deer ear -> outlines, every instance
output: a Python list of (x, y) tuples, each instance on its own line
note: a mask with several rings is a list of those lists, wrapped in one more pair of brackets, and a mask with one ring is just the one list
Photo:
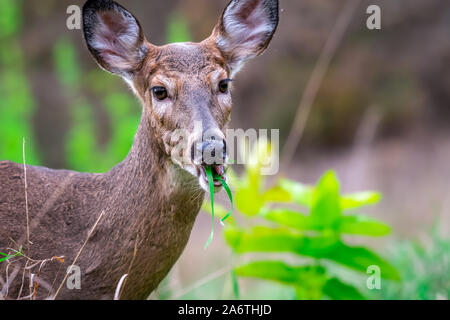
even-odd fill
[(141, 27), (136, 18), (124, 8), (115, 2), (110, 0), (88, 0), (83, 7), (83, 27), (85, 39), (89, 50), (100, 66), (109, 72), (120, 75), (127, 78), (131, 78), (134, 72), (139, 70), (147, 54), (146, 40)]
[(220, 20), (213, 33), (213, 37), (217, 46), (227, 60), (233, 75), (241, 69), (245, 62), (263, 53), (268, 46), (277, 28), (279, 21), (279, 0), (232, 0), (224, 11)]

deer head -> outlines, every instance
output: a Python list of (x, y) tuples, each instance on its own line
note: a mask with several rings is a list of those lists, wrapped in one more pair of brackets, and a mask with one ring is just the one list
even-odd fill
[[(154, 133), (149, 139), (156, 139), (164, 154), (180, 167), (199, 179), (199, 184), (206, 190), (208, 185), (205, 172), (205, 166), (212, 166), (220, 176), (224, 176), (226, 154), (225, 131), (230, 120), (232, 101), (230, 91), (233, 78), (248, 60), (261, 54), (268, 46), (278, 25), (278, 0), (232, 0), (224, 11), (212, 33), (207, 39), (199, 43), (176, 43), (163, 46), (156, 46), (147, 41), (140, 24), (136, 18), (123, 7), (111, 0), (88, 0), (83, 9), (84, 33), (88, 48), (99, 65), (104, 69), (123, 78), (142, 102), (144, 119), (150, 123)], [(221, 183), (215, 180), (215, 185), (219, 189)]]

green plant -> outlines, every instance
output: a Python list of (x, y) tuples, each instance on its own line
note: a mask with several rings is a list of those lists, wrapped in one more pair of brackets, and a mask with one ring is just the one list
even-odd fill
[[(71, 112), (72, 125), (69, 131), (66, 143), (66, 153), (69, 168), (80, 171), (105, 172), (124, 159), (133, 143), (133, 138), (139, 123), (139, 109), (131, 96), (120, 88), (120, 80), (101, 71), (84, 72), (79, 63), (76, 49), (71, 41), (64, 37), (56, 41), (53, 52), (53, 56), (55, 71), (62, 86)], [(98, 134), (94, 105), (87, 92), (93, 93), (100, 98), (100, 106), (108, 117), (108, 122), (111, 129), (111, 134), (104, 145), (99, 143)]]
[[(210, 237), (205, 245), (205, 250), (209, 245), (213, 239), (214, 231), (214, 220), (215, 216), (214, 203), (214, 180), (218, 180), (226, 191), (229, 197), (232, 208), (233, 206), (233, 200), (231, 191), (228, 185), (221, 175), (220, 177), (217, 173), (211, 166), (205, 168), (208, 181), (210, 194), (211, 204), (212, 224)], [(233, 208), (221, 219), (221, 224), (231, 215)]]
[(0, 49), (0, 152), (0, 160), (7, 159), (16, 162), (22, 162), (22, 141), (25, 137), (28, 146), (27, 151), (28, 164), (40, 165), (40, 160), (35, 147), (35, 139), (31, 122), (35, 107), (35, 102), (26, 73), (27, 66), (23, 49), (19, 40), (19, 36), (23, 21), (22, 16), (22, 1), (6, 0), (0, 0)]
[(7, 254), (0, 252), (0, 256), (3, 256), (3, 258), (0, 258), (0, 262), (3, 262), (15, 257), (20, 256), (24, 256), (24, 254), (22, 250), (22, 246), (21, 248), (20, 246), (19, 251), (18, 251), (13, 255)]
[(183, 13), (179, 11), (175, 10), (169, 15), (167, 25), (166, 37), (168, 43), (172, 43), (183, 42), (191, 41), (192, 38), (189, 29), (189, 25), (188, 21)]
[[(372, 218), (358, 214), (347, 214), (346, 211), (377, 203), (380, 199), (380, 194), (372, 192), (364, 192), (340, 196), (340, 185), (334, 172), (329, 171), (320, 180), (316, 186), (309, 186), (287, 179), (281, 179), (272, 187), (266, 189), (264, 179), (260, 173), (264, 155), (271, 154), (264, 151), (267, 146), (259, 146), (259, 152), (252, 152), (260, 157), (257, 162), (246, 166), (245, 173), (240, 177), (231, 174), (231, 184), (234, 189), (236, 207), (244, 219), (239, 225), (235, 219), (230, 220), (224, 231), (226, 241), (236, 255), (240, 256), (250, 253), (286, 253), (290, 255), (310, 258), (307, 264), (291, 265), (282, 260), (263, 259), (254, 261), (238, 266), (233, 270), (238, 277), (249, 277), (280, 282), (294, 288), (298, 299), (320, 299), (326, 297), (332, 299), (365, 299), (356, 287), (339, 279), (330, 268), (336, 264), (355, 271), (366, 273), (368, 266), (375, 265), (382, 270), (381, 274), (384, 279), (399, 280), (400, 276), (392, 265), (367, 248), (349, 245), (343, 240), (343, 235), (376, 236), (386, 236), (390, 231), (389, 226)], [(227, 212), (216, 205), (216, 213), (219, 217)], [(302, 213), (301, 208), (308, 208), (309, 214)], [(206, 204), (203, 209), (209, 210)]]
[(399, 241), (395, 241), (390, 247), (388, 251), (391, 257), (392, 264), (399, 270), (402, 270), (402, 276), (404, 280), (401, 284), (390, 282), (387, 283), (382, 290), (374, 292), (374, 298), (380, 299), (425, 300), (446, 299), (450, 299), (450, 239), (443, 236), (439, 230), (440, 224), (436, 224), (422, 241), (417, 240)]

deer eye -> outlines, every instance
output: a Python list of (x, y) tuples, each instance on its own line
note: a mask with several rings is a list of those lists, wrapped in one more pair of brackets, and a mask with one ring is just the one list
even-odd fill
[(157, 100), (161, 101), (165, 100), (168, 96), (167, 90), (163, 87), (154, 87), (150, 90), (152, 90), (154, 96)]
[(219, 82), (219, 90), (220, 92), (225, 94), (228, 93), (229, 89), (229, 83), (233, 80), (229, 79), (225, 79)]

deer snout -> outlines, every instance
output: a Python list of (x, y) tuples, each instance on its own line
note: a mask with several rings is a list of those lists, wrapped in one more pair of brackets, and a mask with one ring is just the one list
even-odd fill
[(194, 142), (191, 148), (191, 157), (194, 164), (199, 165), (203, 167), (210, 166), (224, 166), (227, 154), (226, 153), (226, 141), (223, 139), (215, 139), (213, 136), (212, 138), (204, 141), (198, 141)]
[(208, 190), (209, 181), (207, 175), (207, 170), (208, 168), (212, 169), (213, 175), (213, 183), (215, 192), (221, 189), (222, 185), (221, 180), (227, 180), (225, 169), (226, 153), (226, 143), (224, 139), (217, 139), (214, 137), (207, 140), (199, 140), (193, 143), (191, 150), (192, 161), (196, 165), (198, 174), (199, 174), (200, 184), (205, 190)]

